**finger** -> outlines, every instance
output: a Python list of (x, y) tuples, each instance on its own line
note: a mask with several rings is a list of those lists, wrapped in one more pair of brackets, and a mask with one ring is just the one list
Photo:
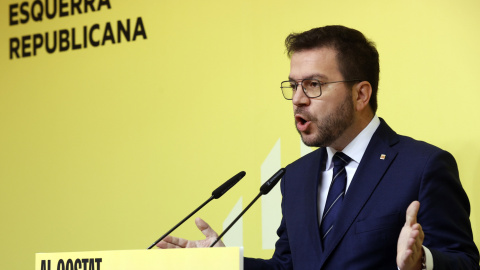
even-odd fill
[(213, 238), (217, 238), (218, 236), (218, 234), (204, 221), (200, 218), (196, 218), (195, 222), (198, 229), (208, 238), (213, 237)]
[(415, 247), (416, 240), (414, 236), (412, 235), (411, 235), (407, 242), (407, 249), (412, 249), (410, 250), (415, 251), (414, 249)]
[(179, 246), (162, 240), (158, 243), (155, 245), (159, 248), (164, 249), (181, 248), (183, 248)]
[(166, 236), (165, 238), (160, 241), (160, 242), (156, 244), (156, 246), (163, 249), (174, 248), (179, 248), (178, 245), (172, 243), (172, 237), (170, 236)]
[(417, 223), (412, 226), (412, 230), (410, 234), (410, 237), (407, 244), (407, 248), (411, 250), (412, 252), (412, 259), (416, 260), (417, 258), (421, 257), (423, 253), (423, 249), (422, 244), (423, 244), (424, 234), (422, 228), (420, 224)]
[(416, 243), (415, 243), (418, 248), (421, 248), (423, 244), (424, 238), (424, 233), (422, 228), (420, 224), (419, 225), (418, 223), (414, 225), (418, 225), (418, 229), (414, 230), (418, 232), (416, 238)]
[(412, 250), (412, 254), (416, 254), (418, 253), (418, 249), (417, 242), (415, 238), (412, 238), (411, 240), (411, 244), (410, 249)]
[(420, 245), (423, 244), (424, 237), (424, 233), (422, 228), (420, 224), (419, 223), (415, 223), (411, 228), (412, 229), (410, 233), (410, 237), (415, 239), (416, 242), (420, 243)]
[(188, 240), (182, 238), (176, 237), (174, 237), (169, 235), (165, 237), (161, 242), (164, 242), (171, 245), (168, 246), (170, 247), (168, 248), (172, 248), (174, 246), (176, 246), (180, 248), (185, 248), (188, 243)]
[(423, 243), (423, 239), (424, 241), (425, 235), (422, 227), (419, 223), (418, 225), (419, 227), (418, 231), (419, 229), (419, 240), (420, 238), (422, 245)]
[(407, 209), (406, 214), (406, 221), (405, 225), (408, 226), (412, 226), (417, 223), (417, 215), (420, 207), (420, 203), (417, 201), (413, 201), (409, 206)]

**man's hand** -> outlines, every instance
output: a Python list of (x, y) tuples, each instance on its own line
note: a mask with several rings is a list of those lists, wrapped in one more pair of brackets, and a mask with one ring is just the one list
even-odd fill
[(424, 233), (420, 224), (417, 223), (417, 215), (419, 210), (420, 204), (418, 201), (413, 201), (409, 206), (406, 212), (406, 220), (405, 224), (400, 233), (397, 245), (397, 266), (402, 270), (419, 270), (422, 268), (421, 263), (422, 258), (424, 250), (422, 246), (424, 238)]
[[(171, 236), (170, 235), (166, 237), (156, 245), (158, 247), (162, 249), (177, 248), (195, 248), (208, 247), (217, 239), (218, 235), (206, 222), (199, 218), (196, 218), (195, 223), (199, 230), (207, 237), (203, 240), (197, 240), (193, 241)], [(225, 247), (224, 243), (220, 239), (213, 247)]]

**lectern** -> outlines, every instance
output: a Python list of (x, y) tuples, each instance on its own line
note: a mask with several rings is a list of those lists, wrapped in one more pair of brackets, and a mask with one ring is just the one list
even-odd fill
[(142, 270), (150, 270), (154, 269), (165, 270), (189, 270), (193, 269), (204, 270), (243, 270), (243, 248), (239, 247), (227, 247), (223, 248), (202, 248), (178, 249), (127, 250), (107, 251), (71, 252), (49, 253), (37, 253), (35, 261), (35, 270)]

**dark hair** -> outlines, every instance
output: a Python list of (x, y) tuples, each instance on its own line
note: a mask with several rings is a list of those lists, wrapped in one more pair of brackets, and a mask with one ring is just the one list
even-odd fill
[(362, 33), (357, 30), (338, 25), (315, 28), (301, 33), (292, 33), (284, 40), (289, 58), (295, 52), (317, 48), (328, 47), (337, 50), (337, 59), (340, 71), (346, 81), (356, 79), (368, 81), (372, 87), (372, 95), (369, 102), (370, 106), (374, 113), (377, 111), (377, 96), (379, 77), (379, 56), (374, 43), (366, 38)]

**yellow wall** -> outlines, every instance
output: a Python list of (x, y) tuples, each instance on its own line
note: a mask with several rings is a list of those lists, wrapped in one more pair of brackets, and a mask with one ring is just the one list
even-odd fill
[[(284, 53), (283, 41), (287, 34), (329, 24), (341, 24), (358, 29), (376, 42), (381, 57), (381, 75), (378, 113), (399, 133), (432, 143), (453, 153), (459, 164), (462, 182), (470, 197), (472, 209), (471, 220), (476, 241), (480, 236), (480, 200), (476, 193), (480, 187), (480, 127), (478, 119), (480, 115), (478, 82), (480, 57), (480, 2), (472, 0), (410, 1), (278, 1), (232, 0), (140, 1), (110, 0), (111, 8), (104, 7), (99, 11), (9, 25), (9, 5), (23, 2), (7, 0), (0, 5), (1, 22), (0, 27), (0, 169), (1, 269), (32, 269), (36, 252), (126, 249), (143, 249), (209, 196), (214, 187), (241, 170), (247, 171), (247, 177), (219, 201), (215, 201), (199, 214), (218, 229), (241, 195), (244, 207), (255, 196), (260, 184), (260, 166), (276, 142), (281, 139), (282, 165), (286, 165), (300, 156), (298, 137), (294, 128), (290, 104), (281, 97), (279, 82), (287, 78), (290, 63)], [(101, 39), (106, 23), (116, 26), (117, 21), (130, 19), (133, 28), (138, 17), (142, 18), (147, 37), (138, 36), (136, 40), (66, 51), (49, 54), (39, 48), (36, 56), (9, 59), (9, 38), (75, 28), (78, 35), (84, 27), (99, 24), (100, 30), (93, 35), (96, 40)], [(268, 257), (273, 250), (262, 250), (260, 225), (262, 208), (257, 203), (243, 219), (245, 256)], [(191, 219), (175, 233), (190, 238), (201, 238)]]

